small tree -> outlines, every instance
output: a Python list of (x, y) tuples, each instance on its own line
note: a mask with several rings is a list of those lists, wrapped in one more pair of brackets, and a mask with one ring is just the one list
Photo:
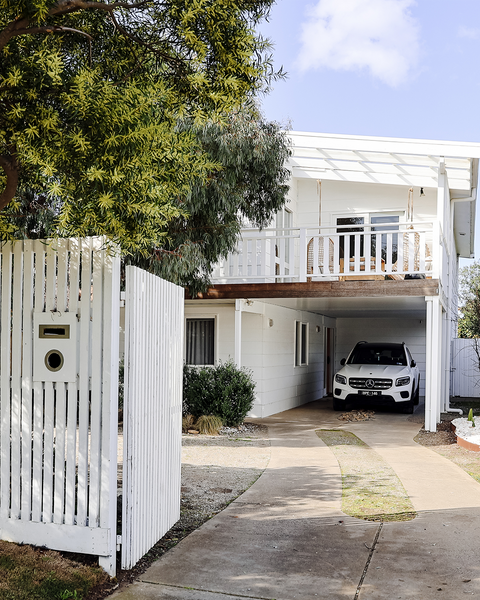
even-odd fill
[(460, 269), (459, 280), (460, 287), (459, 296), (460, 305), (459, 310), (460, 314), (458, 322), (458, 336), (462, 338), (480, 338), (480, 262), (475, 262), (471, 265)]

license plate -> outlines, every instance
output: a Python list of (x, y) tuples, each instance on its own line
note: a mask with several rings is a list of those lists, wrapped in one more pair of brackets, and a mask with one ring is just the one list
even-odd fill
[(381, 394), (381, 392), (379, 391), (367, 390), (361, 390), (357, 393), (360, 395), (367, 396), (380, 396)]

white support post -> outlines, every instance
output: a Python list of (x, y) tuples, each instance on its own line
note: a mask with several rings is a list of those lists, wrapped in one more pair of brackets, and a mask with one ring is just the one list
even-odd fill
[(426, 323), (426, 353), (425, 398), (425, 430), (435, 432), (437, 424), (440, 418), (441, 390), (443, 386), (441, 384), (442, 375), (441, 371), (442, 363), (442, 323), (441, 306), (439, 297), (426, 297), (427, 308)]
[(306, 228), (300, 228), (300, 238), (299, 245), (300, 243), (299, 254), (299, 282), (307, 282), (307, 253)]
[(442, 236), (445, 231), (445, 189), (446, 185), (445, 164), (444, 159), (442, 156), (438, 168), (437, 206), (437, 217), (433, 227), (433, 240), (432, 257), (433, 261), (432, 270), (432, 278), (436, 279), (440, 279), (442, 274), (442, 269), (443, 255), (441, 243)]
[(241, 367), (241, 340), (242, 318), (242, 300), (236, 298), (235, 303), (235, 337), (234, 342), (235, 346), (234, 351), (234, 358), (236, 366), (239, 368)]

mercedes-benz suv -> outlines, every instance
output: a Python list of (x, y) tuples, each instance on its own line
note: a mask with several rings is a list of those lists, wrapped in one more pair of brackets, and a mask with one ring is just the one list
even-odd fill
[(347, 358), (341, 361), (342, 369), (335, 374), (333, 384), (333, 407), (335, 411), (345, 410), (347, 403), (356, 403), (368, 401), (369, 404), (386, 405), (398, 405), (407, 413), (412, 413), (415, 405), (419, 403), (419, 393), (420, 377), (418, 368), (410, 352), (404, 343), (378, 343), (358, 342)]

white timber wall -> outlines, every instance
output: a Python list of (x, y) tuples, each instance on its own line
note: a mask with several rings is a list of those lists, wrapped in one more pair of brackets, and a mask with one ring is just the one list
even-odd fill
[[(322, 181), (322, 225), (335, 225), (335, 215), (345, 214), (351, 215), (390, 211), (407, 213), (409, 185), (402, 186), (345, 182)], [(414, 221), (428, 221), (436, 217), (437, 211), (437, 189), (424, 187), (424, 196), (420, 196), (418, 188), (414, 188)], [(312, 195), (318, 185), (316, 181), (310, 181), (309, 185)]]
[(480, 340), (456, 338), (452, 340), (452, 350), (451, 354), (452, 364), (452, 380), (451, 395), (459, 397), (480, 398), (480, 380), (479, 359), (475, 349), (476, 347), (480, 350)]
[[(105, 251), (102, 239), (78, 240), (61, 240), (48, 244), (40, 240), (5, 243), (1, 249), (0, 390), (1, 431), (0, 486), (0, 537), (5, 540), (42, 546), (53, 549), (99, 555), (100, 565), (111, 575), (115, 575), (116, 529), (118, 347), (120, 260)], [(48, 365), (48, 356), (64, 357), (62, 361)]]
[[(214, 346), (215, 362), (221, 361), (224, 362), (229, 359), (233, 359), (235, 354), (235, 306), (234, 302), (226, 305), (222, 304), (206, 305), (200, 302), (185, 305), (185, 318), (215, 318), (215, 342)], [(185, 340), (184, 345), (183, 356), (185, 360)]]
[(181, 458), (181, 433), (184, 301), (184, 290), (136, 267), (126, 267), (125, 324), (125, 388), (124, 411), (124, 465), (122, 495), (122, 568), (129, 569), (170, 529), (180, 516)]
[[(252, 369), (257, 383), (257, 400), (252, 410), (252, 416), (265, 417), (318, 399), (323, 396), (323, 316), (313, 313), (294, 310), (274, 305), (264, 304), (264, 314), (251, 314), (245, 311), (242, 315), (242, 364)], [(304, 366), (295, 366), (295, 324), (297, 320), (308, 324), (308, 364)]]
[[(250, 416), (263, 417), (283, 411), (323, 397), (323, 360), (324, 353), (323, 326), (325, 318), (318, 314), (290, 309), (257, 301), (248, 307), (243, 300), (242, 318), (241, 365), (251, 369), (256, 385), (256, 401)], [(205, 317), (216, 317), (215, 332), (216, 337), (215, 358), (216, 362), (235, 358), (235, 306), (231, 304), (227, 305), (206, 305), (194, 303), (185, 305), (185, 317), (198, 318)], [(309, 348), (308, 366), (295, 366), (295, 324), (297, 320), (308, 324)]]
[(425, 395), (426, 343), (426, 327), (425, 320), (402, 318), (337, 318), (337, 326), (335, 372), (341, 368), (340, 359), (346, 358), (356, 343), (360, 341), (377, 342), (393, 342), (398, 343), (405, 342), (418, 366), (420, 371), (420, 395)]

